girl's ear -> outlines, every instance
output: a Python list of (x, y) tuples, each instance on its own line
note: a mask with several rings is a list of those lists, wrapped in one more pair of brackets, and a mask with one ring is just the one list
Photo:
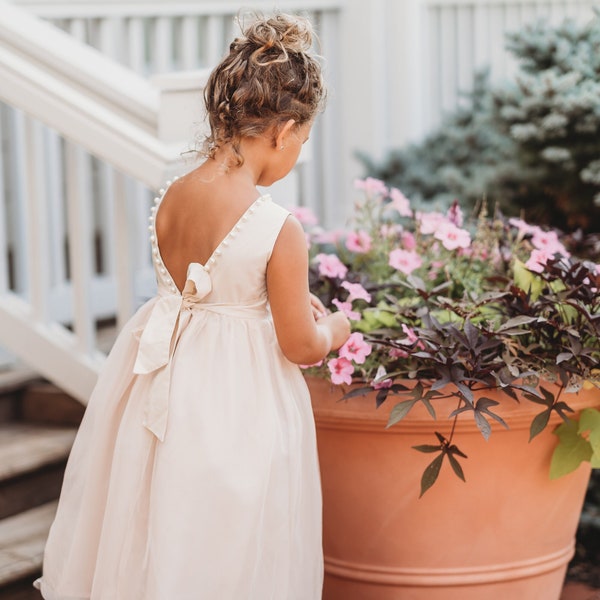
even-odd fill
[(281, 148), (285, 146), (284, 141), (289, 132), (290, 132), (296, 123), (294, 119), (290, 119), (282, 126), (277, 135), (275, 140), (276, 144), (276, 148)]

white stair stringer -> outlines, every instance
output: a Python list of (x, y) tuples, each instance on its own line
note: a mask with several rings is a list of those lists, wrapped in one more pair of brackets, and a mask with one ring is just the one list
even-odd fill
[(79, 346), (77, 337), (66, 328), (56, 323), (43, 323), (32, 318), (31, 309), (28, 303), (17, 296), (9, 293), (3, 296), (0, 302), (0, 344), (10, 348), (18, 356), (25, 357), (29, 366), (50, 381), (84, 404), (86, 404), (96, 382), (98, 374), (105, 358), (101, 352), (85, 351)]

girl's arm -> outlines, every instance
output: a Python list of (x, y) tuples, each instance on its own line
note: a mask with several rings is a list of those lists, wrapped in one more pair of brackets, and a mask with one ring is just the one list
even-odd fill
[(298, 364), (313, 364), (324, 358), (330, 351), (339, 348), (346, 340), (350, 334), (350, 323), (343, 313), (338, 312), (315, 319), (308, 284), (308, 258), (305, 235), (301, 225), (296, 219), (290, 216), (283, 225), (274, 247), (267, 269), (267, 290), (277, 338), (284, 355), (291, 361)]

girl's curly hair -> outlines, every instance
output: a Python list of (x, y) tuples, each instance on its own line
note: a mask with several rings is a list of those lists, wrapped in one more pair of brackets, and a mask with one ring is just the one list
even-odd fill
[(204, 96), (210, 128), (210, 133), (203, 143), (203, 154), (213, 159), (217, 150), (227, 144), (231, 144), (238, 167), (244, 162), (238, 145), (242, 138), (259, 136), (272, 127), (292, 119), (296, 122), (296, 126), (309, 122), (322, 109), (326, 94), (319, 62), (311, 51), (314, 35), (310, 22), (306, 18), (279, 13), (267, 18), (259, 17), (243, 30), (243, 34), (231, 43), (229, 53), (211, 73), (204, 91)]

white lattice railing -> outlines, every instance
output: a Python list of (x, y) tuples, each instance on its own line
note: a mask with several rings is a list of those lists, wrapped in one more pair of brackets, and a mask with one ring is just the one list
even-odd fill
[[(149, 207), (148, 188), (157, 188), (173, 171), (181, 171), (180, 153), (188, 136), (182, 122), (200, 118), (194, 100), (201, 92), (202, 73), (192, 75), (193, 86), (181, 76), (161, 78), (162, 90), (63, 33), (7, 4), (0, 3), (0, 97), (4, 103), (0, 128), (3, 135), (0, 204), (0, 343), (81, 400), (87, 399), (102, 360), (95, 339), (96, 319), (109, 316), (122, 323), (139, 303), (143, 280), (150, 270), (146, 225)], [(176, 103), (178, 119), (171, 119), (167, 138), (163, 133), (165, 113), (171, 114)], [(101, 249), (96, 242), (100, 221), (105, 233)]]

